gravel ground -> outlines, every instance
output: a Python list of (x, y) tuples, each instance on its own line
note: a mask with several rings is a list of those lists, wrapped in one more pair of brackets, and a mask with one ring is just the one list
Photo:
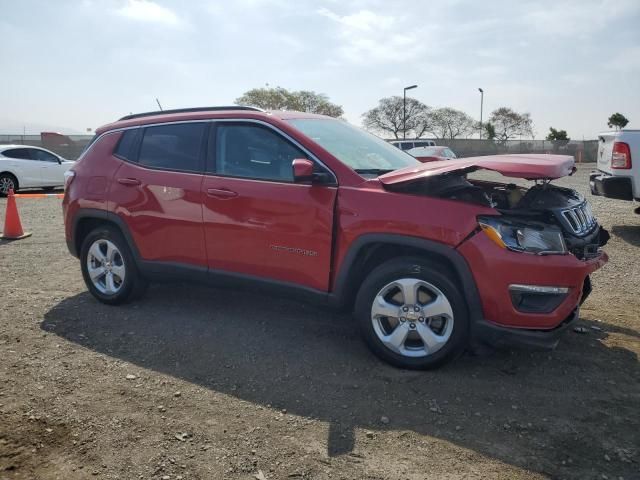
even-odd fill
[[(0, 243), (0, 479), (60, 478), (163, 479), (541, 479), (640, 479), (640, 386), (638, 369), (640, 286), (640, 221), (631, 203), (591, 197), (596, 215), (613, 236), (607, 247), (611, 262), (593, 276), (594, 292), (584, 305), (579, 323), (587, 333), (568, 332), (554, 352), (502, 351), (479, 357), (466, 356), (435, 372), (404, 372), (381, 363), (366, 350), (349, 316), (297, 302), (268, 297), (256, 292), (236, 292), (182, 284), (154, 285), (142, 300), (120, 308), (101, 305), (85, 291), (77, 260), (69, 255), (64, 244), (60, 200), (18, 200), (23, 224), (34, 236), (14, 243)], [(575, 176), (558, 182), (586, 192), (589, 168), (581, 168)], [(4, 221), (5, 199), (0, 200), (0, 222)]]

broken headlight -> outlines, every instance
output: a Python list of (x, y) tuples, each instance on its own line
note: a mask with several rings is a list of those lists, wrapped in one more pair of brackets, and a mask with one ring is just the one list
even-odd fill
[(553, 226), (529, 223), (504, 217), (483, 216), (478, 218), (478, 223), (486, 235), (495, 243), (502, 248), (520, 252), (524, 252), (541, 255), (556, 254), (566, 254), (567, 250), (561, 229)]

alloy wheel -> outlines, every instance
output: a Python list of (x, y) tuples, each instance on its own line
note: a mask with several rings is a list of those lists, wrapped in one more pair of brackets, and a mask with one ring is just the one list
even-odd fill
[(2, 176), (4, 177), (0, 177), (0, 193), (5, 194), (3, 195), (8, 195), (8, 194), (10, 190), (14, 190), (15, 192), (15, 185), (13, 179), (7, 176)]
[(402, 278), (389, 283), (378, 292), (374, 299), (371, 310), (371, 319), (374, 330), (380, 341), (389, 349), (398, 354), (409, 357), (423, 357), (431, 355), (440, 350), (447, 342), (451, 336), (453, 330), (454, 320), (453, 310), (450, 302), (442, 291), (430, 283), (420, 279), (410, 278)]
[(87, 262), (87, 270), (92, 283), (97, 290), (102, 293), (108, 295), (114, 295), (121, 289), (126, 277), (126, 270), (122, 254), (114, 243), (105, 239), (99, 239), (92, 244), (88, 251), (86, 262)]

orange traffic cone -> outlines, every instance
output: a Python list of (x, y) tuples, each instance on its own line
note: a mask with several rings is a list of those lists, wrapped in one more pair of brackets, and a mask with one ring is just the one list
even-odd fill
[(30, 232), (24, 233), (20, 220), (13, 189), (11, 189), (8, 194), (4, 230), (0, 239), (15, 240), (25, 238), (31, 236)]

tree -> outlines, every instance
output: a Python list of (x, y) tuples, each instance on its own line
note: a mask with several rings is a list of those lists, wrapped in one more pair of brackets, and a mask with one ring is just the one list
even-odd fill
[(609, 117), (608, 122), (608, 127), (611, 128), (615, 127), (617, 131), (618, 130), (625, 127), (629, 122), (629, 121), (623, 114), (619, 113), (614, 113)]
[(393, 135), (397, 139), (401, 138), (404, 134), (409, 137), (420, 138), (423, 134), (429, 130), (430, 124), (429, 112), (431, 108), (414, 98), (406, 97), (406, 126), (403, 120), (403, 97), (399, 96), (394, 96), (380, 99), (378, 106), (366, 112), (362, 115), (363, 119), (363, 124), (366, 129)]
[(495, 128), (490, 122), (487, 122), (484, 126), (485, 133), (485, 137), (489, 140), (493, 141), (496, 137), (496, 133)]
[(341, 106), (332, 103), (325, 94), (317, 93), (313, 91), (290, 91), (281, 87), (273, 88), (259, 88), (251, 89), (235, 100), (236, 105), (247, 105), (254, 106), (268, 110), (290, 110), (321, 114), (335, 117), (339, 117), (343, 115), (343, 110)]
[(567, 134), (568, 133), (564, 130), (557, 130), (552, 127), (549, 128), (550, 132), (547, 136), (545, 140), (554, 141), (567, 141), (567, 143), (570, 139)]
[(533, 125), (529, 113), (519, 113), (507, 107), (501, 107), (490, 114), (489, 123), (492, 124), (495, 130), (495, 137), (499, 143), (504, 143), (519, 136), (523, 136), (533, 137)]
[(464, 112), (451, 108), (441, 108), (434, 111), (430, 114), (430, 127), (429, 131), (433, 133), (437, 138), (442, 138), (453, 139), (458, 137), (465, 136), (475, 131), (478, 127), (477, 122)]
[(554, 151), (556, 152), (563, 146), (567, 145), (570, 140), (565, 130), (557, 130), (552, 127), (549, 127), (550, 132), (545, 139), (552, 142)]

